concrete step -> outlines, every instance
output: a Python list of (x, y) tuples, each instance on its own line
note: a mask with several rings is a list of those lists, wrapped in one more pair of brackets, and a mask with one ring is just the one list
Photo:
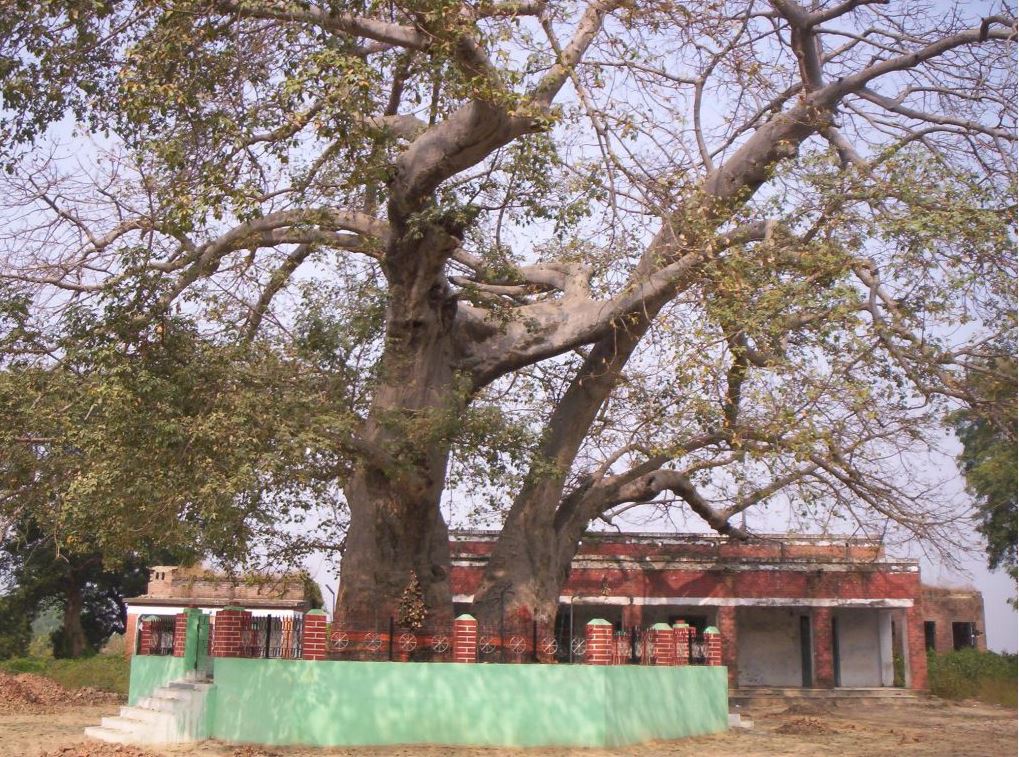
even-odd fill
[(175, 712), (184, 706), (184, 699), (175, 698), (171, 699), (157, 696), (150, 697), (143, 697), (138, 700), (137, 705), (142, 708), (170, 713)]
[(91, 738), (104, 742), (124, 744), (131, 743), (131, 735), (121, 731), (98, 726), (91, 726), (84, 729), (85, 736)]
[(165, 699), (190, 700), (194, 696), (195, 690), (190, 688), (176, 687), (170, 685), (161, 688), (154, 693), (155, 697)]
[(199, 692), (206, 691), (213, 686), (213, 683), (208, 681), (199, 681), (176, 681), (169, 683), (167, 688), (182, 691), (188, 691)]
[(122, 707), (119, 716), (103, 717), (100, 726), (85, 728), (85, 735), (91, 738), (114, 743), (144, 744), (189, 742), (206, 738), (202, 713), (211, 684), (197, 681), (177, 681), (155, 690), (151, 696), (140, 698), (135, 705)]
[(165, 711), (137, 706), (124, 706), (120, 708), (120, 717), (128, 719), (153, 723), (163, 723), (173, 718), (173, 713)]
[(902, 704), (927, 700), (926, 694), (912, 690), (892, 687), (872, 688), (850, 688), (818, 689), (775, 687), (746, 687), (729, 690), (729, 706), (744, 706), (755, 703), (806, 701), (833, 703), (847, 702)]
[(108, 729), (122, 732), (133, 735), (144, 735), (151, 729), (153, 724), (143, 720), (115, 716), (113, 717), (103, 717), (101, 721), (101, 727)]

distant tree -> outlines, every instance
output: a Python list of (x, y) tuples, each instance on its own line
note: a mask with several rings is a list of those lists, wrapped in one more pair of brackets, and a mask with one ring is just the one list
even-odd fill
[(968, 488), (977, 501), (978, 530), (985, 539), (989, 568), (994, 569), (1003, 568), (1016, 580), (1019, 576), (1017, 568), (1017, 543), (1019, 539), (1019, 508), (1017, 504), (1019, 485), (1017, 478), (1017, 380), (1016, 359), (1012, 357), (995, 362), (976, 375), (975, 384), (978, 396), (983, 400), (980, 404), (954, 413), (949, 419), (964, 449), (957, 460), (966, 477)]
[(143, 593), (148, 579), (148, 569), (137, 555), (113, 565), (105, 564), (101, 554), (59, 553), (53, 547), (53, 539), (36, 526), (27, 523), (27, 528), (13, 529), (0, 546), (0, 579), (13, 587), (0, 602), (0, 607), (9, 609), (19, 632), (18, 643), (9, 645), (8, 655), (23, 654), (27, 646), (22, 630), (46, 607), (57, 606), (61, 614), (61, 625), (51, 635), (54, 657), (78, 657), (98, 650), (113, 633), (121, 633), (125, 630), (126, 608), (123, 598)]
[(28, 650), (32, 635), (32, 615), (25, 608), (19, 596), (12, 594), (2, 594), (0, 598), (0, 659), (7, 659), (25, 655)]
[[(248, 352), (244, 358), (198, 335), (184, 318), (167, 317), (139, 335), (112, 303), (102, 314), (77, 311), (59, 325), (58, 360), (46, 365), (30, 365), (16, 356), (0, 362), (0, 595), (0, 613), (15, 620), (2, 644), (10, 655), (25, 651), (27, 626), (41, 607), (56, 602), (63, 619), (53, 638), (55, 655), (73, 657), (98, 649), (112, 633), (124, 630), (124, 597), (144, 592), (149, 563), (191, 561), (205, 555), (232, 564), (277, 558), (289, 564), (299, 557), (285, 530), (273, 531), (275, 555), (254, 546), (265, 531), (300, 515), (315, 502), (315, 466), (332, 466), (321, 434), (333, 416), (316, 415), (314, 426), (308, 423), (308, 406), (316, 403), (321, 388), (305, 363), (299, 372), (278, 354)], [(20, 305), (10, 291), (0, 314), (0, 342), (30, 344), (34, 336), (19, 327)], [(308, 443), (320, 451), (313, 461), (303, 459)], [(286, 481), (275, 482), (281, 470)]]

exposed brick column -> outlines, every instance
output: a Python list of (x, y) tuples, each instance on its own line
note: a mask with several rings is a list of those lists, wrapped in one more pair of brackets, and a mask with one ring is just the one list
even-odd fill
[(910, 689), (923, 690), (928, 689), (927, 661), (923, 623), (923, 615), (920, 607), (915, 604), (905, 611), (905, 633), (906, 651), (909, 663), (907, 684)]
[(672, 666), (676, 664), (676, 654), (674, 634), (672, 629), (667, 623), (656, 623), (651, 628), (654, 653), (654, 664)]
[(721, 666), (723, 663), (723, 648), (721, 636), (719, 629), (710, 625), (704, 632), (704, 636), (706, 651), (706, 661), (708, 665), (715, 666)]
[(477, 648), (478, 626), (476, 619), (469, 614), (463, 614), (455, 619), (453, 625), (453, 661), (460, 663), (477, 663)]
[(241, 632), (242, 626), (250, 616), (250, 613), (239, 607), (231, 606), (221, 610), (216, 614), (215, 623), (215, 630), (212, 655), (216, 657), (241, 657)]
[(738, 687), (738, 649), (739, 639), (737, 619), (737, 608), (733, 606), (718, 606), (716, 614), (716, 627), (720, 634), (722, 642), (722, 660), (721, 664), (727, 667), (729, 686), (733, 688)]
[(309, 660), (324, 660), (326, 656), (326, 613), (320, 609), (314, 609), (307, 612), (303, 617), (302, 636), (302, 659)]
[(173, 657), (184, 657), (188, 622), (187, 624), (188, 616), (187, 612), (182, 612), (175, 615), (174, 626), (174, 630)]
[(812, 610), (811, 621), (811, 626), (813, 657), (813, 686), (819, 688), (834, 688), (835, 683), (833, 653), (832, 620), (832, 609), (827, 607), (817, 607)]
[(690, 637), (691, 627), (681, 620), (673, 625), (672, 631), (674, 639), (676, 662), (677, 665), (687, 665), (689, 662), (690, 650)]
[(603, 619), (596, 618), (588, 622), (585, 627), (585, 638), (586, 648), (584, 661), (588, 664), (597, 665), (608, 665), (612, 663), (613, 627), (609, 622)]
[(150, 652), (152, 637), (152, 623), (156, 620), (155, 616), (149, 615), (139, 617), (138, 624), (139, 628), (138, 653), (142, 655), (148, 655)]
[(126, 620), (125, 632), (124, 637), (125, 641), (124, 650), (125, 657), (130, 658), (134, 653), (139, 640), (137, 636), (139, 632), (139, 616), (136, 614), (128, 614)]

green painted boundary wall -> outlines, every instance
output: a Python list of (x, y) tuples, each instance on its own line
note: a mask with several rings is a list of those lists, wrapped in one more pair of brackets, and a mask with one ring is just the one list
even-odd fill
[(546, 745), (589, 747), (615, 747), (659, 739), (672, 739), (723, 731), (728, 727), (727, 672), (725, 667), (691, 666), (680, 667), (305, 661), (221, 658), (216, 661), (214, 695), (210, 697), (210, 737), (229, 741), (276, 745), (349, 746), (362, 745), (433, 744), (523, 747)]
[(128, 703), (133, 706), (141, 698), (149, 696), (154, 690), (170, 682), (184, 678), (187, 671), (184, 657), (145, 655), (135, 655), (131, 657)]

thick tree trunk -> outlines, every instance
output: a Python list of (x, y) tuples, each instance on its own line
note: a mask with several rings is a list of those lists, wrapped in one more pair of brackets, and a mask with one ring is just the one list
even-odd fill
[(419, 582), (429, 624), (448, 624), (452, 618), (452, 600), (449, 583), (449, 549), (447, 528), (439, 507), (445, 480), (452, 429), (465, 401), (455, 382), (453, 346), (450, 334), (456, 305), (437, 267), (416, 261), (409, 271), (388, 270), (391, 286), (387, 315), (387, 335), (378, 386), (360, 440), (364, 455), (345, 491), (351, 514), (336, 607), (338, 621), (352, 625), (383, 623), (398, 615), (400, 599), (415, 575)]
[[(612, 332), (594, 345), (585, 363), (554, 412), (538, 456), (542, 464), (533, 466), (513, 506), (487, 565), (482, 582), (474, 598), (475, 613), (487, 620), (500, 611), (516, 612), (537, 611), (539, 620), (554, 618), (556, 604), (580, 540), (590, 520), (600, 513), (586, 510), (582, 490), (563, 497), (565, 481), (594, 418), (618, 380), (632, 352), (672, 294), (667, 292), (642, 302), (642, 308), (617, 321)], [(806, 104), (789, 114), (779, 114), (766, 123), (724, 164), (706, 177), (700, 203), (691, 203), (678, 215), (665, 223), (634, 272), (635, 282), (662, 265), (662, 256), (677, 256), (676, 240), (684, 238), (677, 230), (684, 229), (688, 248), (711, 243), (712, 235), (736, 207), (744, 205), (764, 182), (776, 162), (795, 154), (801, 142), (830, 121), (830, 111)]]
[(79, 579), (73, 572), (69, 577), (65, 590), (65, 601), (62, 625), (61, 656), (72, 658), (81, 657), (86, 651), (88, 647), (88, 642), (81, 622), (84, 600)]
[(501, 612), (514, 616), (532, 615), (541, 623), (553, 624), (561, 590), (569, 574), (570, 566), (579, 541), (591, 516), (578, 511), (582, 494), (563, 501), (563, 489), (575, 457), (599, 410), (615, 385), (630, 355), (649, 326), (659, 303), (649, 303), (649, 310), (635, 322), (597, 343), (551, 416), (545, 438), (536, 456), (542, 464), (533, 466), (515, 500), (488, 562), (481, 583), (474, 597), (474, 613), (484, 623), (497, 622)]

